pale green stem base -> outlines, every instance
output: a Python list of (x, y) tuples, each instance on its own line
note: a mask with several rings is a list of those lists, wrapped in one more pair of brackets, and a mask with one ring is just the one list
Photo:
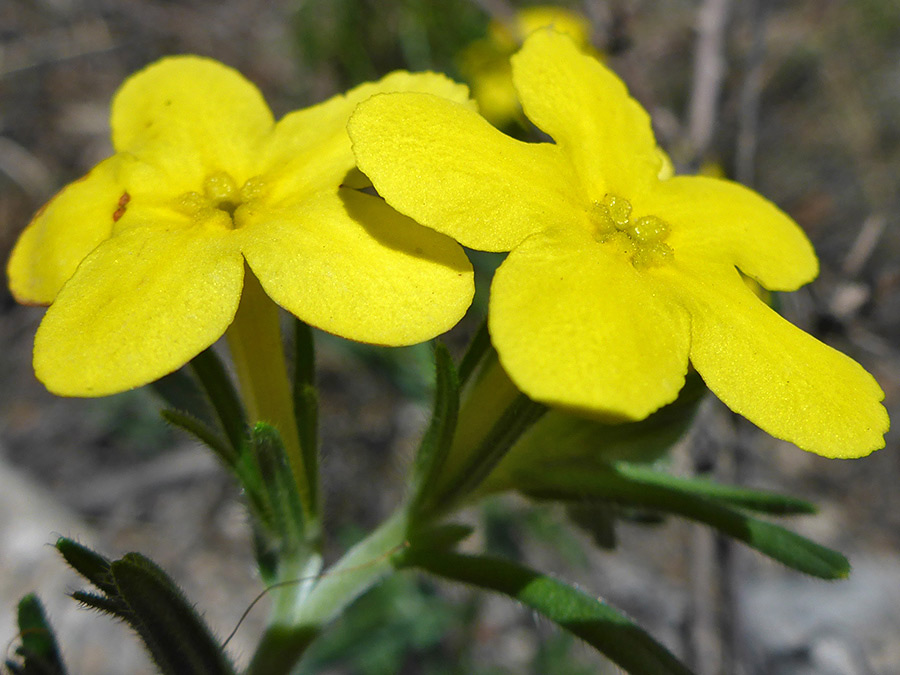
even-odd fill
[[(294, 603), (293, 610), (280, 613), (271, 621), (245, 675), (289, 675), (309, 645), (321, 631), (363, 593), (394, 571), (392, 556), (404, 549), (408, 523), (406, 513), (402, 510), (394, 514), (362, 541), (347, 552), (343, 558), (319, 578), (300, 603)], [(281, 606), (281, 599), (276, 596), (276, 606)]]

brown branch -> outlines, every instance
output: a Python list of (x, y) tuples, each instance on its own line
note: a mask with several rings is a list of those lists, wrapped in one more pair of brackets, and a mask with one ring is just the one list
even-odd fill
[(731, 5), (731, 0), (704, 0), (698, 14), (698, 32), (694, 62), (693, 85), (690, 100), (688, 118), (688, 137), (694, 156), (695, 161), (699, 162), (708, 151), (715, 134), (721, 87), (725, 69), (724, 45)]

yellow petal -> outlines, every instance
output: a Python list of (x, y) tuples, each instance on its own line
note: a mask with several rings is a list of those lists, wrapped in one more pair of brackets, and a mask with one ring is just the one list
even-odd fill
[(8, 263), (9, 287), (18, 302), (33, 304), (50, 304), (62, 286), (72, 275), (78, 265), (94, 248), (111, 235), (122, 197), (129, 187), (129, 168), (135, 161), (126, 155), (116, 155), (99, 164), (83, 178), (65, 187), (40, 210), (18, 240)]
[(535, 31), (527, 40), (521, 51), (512, 58), (513, 79), (526, 115), (534, 124), (547, 133), (571, 156), (591, 200), (598, 200), (606, 193), (637, 197), (644, 187), (656, 179), (661, 167), (661, 158), (657, 151), (649, 116), (639, 103), (630, 97), (624, 84), (615, 74), (598, 61), (580, 51), (569, 37), (548, 29)]
[(291, 113), (278, 122), (262, 149), (258, 162), (258, 174), (264, 174), (271, 183), (267, 190), (267, 198), (271, 204), (297, 202), (312, 191), (335, 187), (343, 182), (347, 184), (345, 178), (356, 166), (346, 128), (349, 117), (359, 103), (378, 93), (409, 91), (431, 93), (471, 107), (467, 87), (436, 73), (413, 73), (397, 71), (376, 82), (366, 83), (317, 105)]
[(167, 232), (139, 228), (108, 240), (90, 254), (62, 289), (38, 328), (33, 355), (36, 375), (55, 394), (73, 396), (102, 396), (141, 386), (179, 368), (219, 338), (233, 319), (239, 301), (243, 274), (243, 259), (227, 231), (217, 232), (203, 228), (177, 229)]
[(888, 415), (880, 402), (884, 394), (873, 377), (852, 359), (820, 342), (783, 319), (755, 296), (742, 280), (735, 269), (722, 266), (700, 265), (688, 268), (680, 264), (679, 282), (670, 284), (671, 289), (690, 310), (692, 319), (691, 361), (712, 391), (728, 406), (774, 436), (826, 457), (845, 458), (864, 456), (884, 445), (883, 435), (889, 427)]
[(661, 406), (674, 400), (683, 384), (688, 362), (689, 322), (686, 312), (676, 304), (662, 300), (653, 280), (638, 272), (627, 259), (596, 243), (588, 234), (577, 231), (554, 230), (534, 235), (510, 253), (493, 278), (488, 327), (505, 371), (522, 391), (540, 402), (614, 419), (642, 419)]
[(390, 209), (381, 199), (343, 188), (339, 192), (323, 193), (301, 205), (260, 215), (242, 228), (244, 256), (267, 294), (281, 306), (313, 326), (350, 339), (383, 345), (404, 345), (425, 341), (451, 328), (464, 315), (474, 293), (472, 269), (461, 248), (452, 240), (426, 229)]
[[(460, 54), (458, 60), (459, 71), (470, 84), (473, 98), (477, 101), (478, 112), (497, 127), (501, 127), (522, 115), (515, 89), (512, 82), (512, 73), (509, 59), (516, 47), (515, 43), (508, 44), (509, 50), (497, 44), (495, 40), (482, 39), (469, 44)], [(502, 30), (506, 32), (505, 26)]]
[(572, 171), (560, 149), (552, 144), (525, 144), (502, 134), (474, 112), (456, 103), (426, 94), (405, 93), (376, 96), (361, 104), (347, 126), (360, 169), (371, 179), (378, 192), (393, 207), (426, 226), (450, 236), (467, 247), (498, 252), (509, 250), (530, 234), (563, 222), (580, 222), (586, 219)]
[(659, 182), (641, 202), (641, 208), (672, 224), (672, 231), (669, 243), (677, 252), (682, 251), (694, 259), (730, 262), (771, 290), (793, 290), (815, 278), (818, 272), (818, 262), (811, 244), (801, 229), (789, 216), (754, 191), (731, 181), (700, 176), (680, 176)]
[(536, 30), (548, 27), (559, 33), (567, 35), (580, 47), (588, 45), (591, 26), (588, 20), (580, 14), (564, 8), (552, 6), (534, 6), (524, 8), (517, 12), (515, 19), (519, 41), (523, 40)]
[(236, 71), (214, 60), (193, 56), (165, 57), (128, 78), (114, 97), (111, 116), (113, 145), (117, 151), (129, 151), (139, 158), (180, 177), (195, 190), (207, 174), (226, 170), (240, 186), (249, 176), (254, 154), (262, 140), (271, 130), (274, 122), (270, 111), (257, 88)]

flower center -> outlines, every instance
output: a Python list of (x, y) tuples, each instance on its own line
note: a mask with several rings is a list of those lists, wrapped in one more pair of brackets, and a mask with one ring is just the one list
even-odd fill
[(255, 176), (249, 179), (239, 188), (234, 180), (228, 173), (220, 171), (207, 176), (203, 184), (203, 192), (192, 191), (184, 193), (177, 198), (177, 208), (188, 215), (197, 223), (217, 223), (229, 229), (239, 228), (245, 222), (249, 207), (263, 194), (264, 182), (261, 177)]
[(657, 266), (673, 258), (674, 252), (666, 242), (671, 229), (668, 223), (653, 215), (641, 217), (636, 219), (632, 218), (632, 205), (624, 198), (607, 193), (601, 201), (594, 202), (591, 209), (592, 220), (594, 227), (593, 237), (598, 242), (611, 245), (628, 257), (636, 268), (641, 269)]

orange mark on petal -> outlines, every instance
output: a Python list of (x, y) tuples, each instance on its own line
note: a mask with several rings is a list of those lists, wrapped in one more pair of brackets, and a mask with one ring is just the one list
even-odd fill
[(127, 205), (131, 199), (129, 194), (125, 191), (121, 196), (118, 201), (118, 207), (114, 212), (112, 217), (114, 222), (116, 222), (125, 214)]

